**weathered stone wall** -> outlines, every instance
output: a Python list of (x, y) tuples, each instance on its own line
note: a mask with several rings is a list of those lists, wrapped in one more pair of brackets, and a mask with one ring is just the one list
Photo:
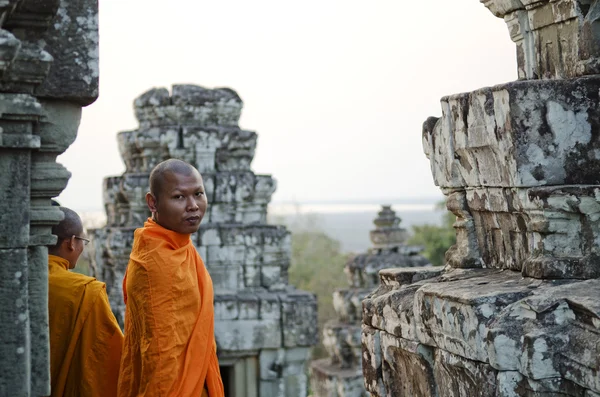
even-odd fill
[(426, 269), (390, 269), (380, 272), (381, 286), (363, 301), (363, 366), (367, 390), (374, 395), (447, 396), (600, 396), (599, 352), (600, 340), (600, 256), (597, 251), (600, 234), (600, 120), (598, 112), (600, 81), (597, 74), (596, 16), (600, 1), (483, 1), (496, 15), (504, 18), (516, 43), (519, 77), (529, 79), (442, 98), (442, 117), (428, 119), (423, 126), (423, 144), (436, 183), (447, 196), (447, 206), (456, 216), (457, 243), (446, 254), (446, 269), (434, 272)]
[(413, 267), (430, 266), (429, 261), (418, 254), (423, 248), (404, 245), (407, 234), (406, 230), (400, 227), (400, 220), (390, 206), (384, 206), (374, 221), (376, 228), (370, 232), (372, 247), (368, 252), (356, 256), (347, 263), (344, 270), (348, 278), (349, 288), (335, 291), (333, 295), (333, 304), (338, 318), (330, 321), (323, 328), (323, 344), (329, 354), (328, 358), (313, 361), (310, 366), (312, 397), (364, 397), (368, 395), (364, 387), (362, 370), (361, 329), (362, 306), (361, 302), (375, 286), (379, 285), (378, 271), (389, 266), (402, 267)]
[(154, 165), (169, 158), (178, 158), (193, 164), (202, 174), (209, 204), (201, 228), (192, 238), (211, 275), (215, 290), (215, 332), (220, 363), (223, 367), (226, 389), (238, 396), (305, 396), (307, 388), (305, 365), (310, 347), (316, 343), (316, 300), (314, 295), (295, 289), (288, 284), (287, 270), (290, 263), (290, 233), (283, 227), (266, 224), (267, 206), (277, 185), (271, 175), (256, 175), (250, 168), (257, 142), (257, 133), (240, 129), (238, 123), (243, 104), (236, 92), (225, 88), (210, 90), (198, 86), (175, 85), (170, 93), (165, 88), (149, 90), (134, 101), (139, 129), (118, 133), (119, 148), (127, 170), (122, 176), (109, 177), (104, 180), (104, 198), (108, 227), (94, 231), (95, 258), (94, 265), (97, 276), (107, 282), (107, 292), (117, 319), (123, 324), (124, 307), (121, 286), (133, 240), (133, 231), (150, 216), (144, 196), (148, 190), (148, 176)]
[(595, 0), (480, 0), (494, 15), (504, 19), (507, 24), (511, 39), (515, 42), (517, 51), (518, 75), (520, 79), (570, 78), (600, 73), (600, 4)]
[(60, 1), (56, 0), (8, 0), (0, 4), (0, 206), (0, 224), (0, 351), (0, 396), (45, 396), (50, 394), (49, 346), (47, 303), (47, 245), (56, 243), (56, 237), (50, 234), (52, 226), (62, 219), (62, 213), (51, 205), (50, 199), (60, 194), (71, 174), (55, 160), (76, 138), (82, 107), (92, 103), (98, 95), (98, 47), (97, 0)]

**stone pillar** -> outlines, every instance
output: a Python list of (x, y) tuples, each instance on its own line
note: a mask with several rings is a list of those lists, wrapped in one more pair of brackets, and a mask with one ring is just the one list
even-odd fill
[(389, 205), (384, 205), (374, 221), (375, 229), (370, 232), (372, 247), (365, 253), (357, 255), (348, 262), (344, 269), (348, 277), (349, 288), (335, 291), (333, 295), (333, 303), (338, 318), (330, 321), (325, 325), (323, 333), (323, 343), (331, 357), (314, 361), (310, 365), (311, 388), (313, 397), (367, 397), (362, 375), (361, 326), (362, 309), (361, 302), (374, 288), (379, 286), (378, 272), (383, 268), (392, 267), (402, 268), (429, 267), (429, 271), (435, 272), (426, 258), (419, 255), (420, 247), (408, 246), (404, 244), (407, 234), (400, 226), (401, 221)]
[(600, 337), (600, 252), (597, 244), (600, 239), (600, 128), (597, 21), (600, 1), (496, 0), (483, 2), (496, 16), (503, 17), (516, 44), (520, 81), (442, 98), (442, 118), (429, 118), (423, 126), (423, 147), (430, 161), (434, 180), (447, 196), (447, 206), (456, 216), (457, 243), (446, 254), (446, 268), (443, 274), (419, 274), (410, 270), (380, 272), (383, 285), (391, 272), (398, 281), (376, 291), (363, 302), (363, 344), (365, 384), (373, 395), (458, 396), (544, 396), (548, 395), (593, 396), (600, 394), (600, 377), (598, 373)]
[(109, 177), (104, 180), (104, 196), (108, 227), (93, 232), (95, 249), (94, 267), (98, 278), (106, 282), (111, 305), (119, 322), (123, 324), (124, 307), (121, 287), (132, 244), (134, 228), (141, 227), (150, 214), (145, 203), (149, 173), (156, 164), (170, 158), (178, 158), (193, 164), (203, 175), (209, 206), (199, 232), (192, 238), (211, 275), (215, 290), (215, 330), (221, 367), (226, 389), (240, 397), (271, 396), (305, 396), (307, 388), (305, 366), (310, 347), (317, 343), (316, 299), (314, 295), (295, 289), (288, 284), (287, 270), (290, 262), (290, 234), (284, 227), (266, 224), (267, 206), (276, 187), (275, 179), (268, 175), (256, 175), (250, 168), (258, 138), (255, 132), (240, 129), (238, 123), (243, 103), (235, 91), (226, 88), (210, 89), (188, 85), (175, 85), (170, 92), (163, 88), (150, 90), (135, 100), (135, 111), (139, 124), (139, 129), (118, 133), (119, 148), (127, 169), (122, 176)]
[(0, 375), (0, 396), (45, 396), (50, 394), (49, 346), (47, 303), (47, 245), (56, 243), (56, 236), (51, 235), (51, 227), (62, 219), (62, 213), (50, 204), (50, 199), (58, 195), (66, 186), (70, 173), (55, 160), (75, 140), (82, 107), (92, 103), (98, 96), (98, 53), (97, 2), (93, 0), (62, 1), (56, 0), (9, 0), (0, 5), (0, 196), (3, 209), (0, 213), (0, 290), (0, 356), (2, 360)]

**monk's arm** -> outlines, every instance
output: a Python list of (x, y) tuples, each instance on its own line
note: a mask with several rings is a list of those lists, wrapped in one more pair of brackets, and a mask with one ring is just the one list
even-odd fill
[(170, 294), (171, 282), (169, 275), (162, 272), (159, 264), (153, 266), (143, 267), (134, 265), (128, 269), (127, 291), (128, 295), (127, 304), (130, 308), (131, 339), (133, 343), (139, 343), (140, 349), (139, 384), (142, 391), (151, 391), (153, 395), (161, 395), (166, 392), (169, 387), (168, 379), (173, 376), (172, 371), (175, 358), (169, 354), (174, 342), (173, 322), (171, 318), (171, 302), (173, 298)]

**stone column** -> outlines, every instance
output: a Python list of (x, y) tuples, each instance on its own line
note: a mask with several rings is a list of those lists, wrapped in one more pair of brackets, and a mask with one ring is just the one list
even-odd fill
[(441, 98), (442, 117), (428, 119), (423, 126), (423, 144), (435, 181), (447, 197), (447, 206), (456, 216), (457, 244), (446, 253), (446, 271), (440, 275), (396, 271), (380, 272), (382, 283), (392, 275), (399, 281), (375, 292), (363, 302), (363, 340), (365, 385), (375, 395), (464, 396), (543, 396), (547, 395), (592, 396), (600, 394), (600, 377), (597, 370), (600, 353), (600, 254), (600, 162), (599, 57), (597, 20), (600, 2), (596, 1), (503, 0), (482, 2), (496, 15), (507, 21), (511, 37), (516, 43), (520, 81)]
[(239, 128), (238, 123), (243, 103), (236, 92), (227, 88), (211, 89), (188, 85), (175, 85), (170, 92), (163, 88), (150, 90), (136, 99), (134, 104), (139, 129), (118, 133), (119, 146), (127, 171), (121, 176), (105, 178), (104, 194), (108, 223), (106, 228), (94, 231), (95, 259), (94, 267), (98, 278), (106, 281), (108, 294), (117, 319), (123, 324), (124, 307), (122, 295), (122, 282), (132, 245), (134, 228), (141, 227), (150, 214), (145, 203), (149, 173), (156, 164), (170, 158), (179, 158), (192, 164), (202, 173), (209, 205), (200, 229), (192, 238), (211, 275), (215, 290), (215, 330), (221, 367), (226, 389), (240, 397), (273, 396), (306, 396), (307, 380), (304, 370), (310, 347), (316, 343), (316, 300), (314, 295), (295, 289), (288, 284), (287, 271), (290, 260), (290, 234), (283, 226), (267, 225), (267, 206), (277, 185), (271, 175), (256, 175), (250, 168), (257, 142), (257, 133)]
[(0, 193), (3, 209), (0, 213), (2, 228), (0, 232), (0, 305), (2, 321), (0, 325), (0, 356), (2, 360), (0, 379), (0, 396), (47, 396), (50, 392), (49, 345), (47, 303), (47, 245), (56, 243), (56, 237), (51, 234), (51, 227), (62, 219), (62, 213), (50, 204), (50, 199), (58, 195), (66, 186), (70, 173), (55, 160), (76, 138), (82, 107), (92, 103), (98, 95), (98, 55), (97, 2), (93, 0), (59, 1), (8, 0), (0, 6)]

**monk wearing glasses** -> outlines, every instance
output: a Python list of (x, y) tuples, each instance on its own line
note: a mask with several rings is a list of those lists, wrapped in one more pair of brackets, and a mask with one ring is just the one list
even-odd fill
[(156, 165), (149, 177), (150, 192), (146, 193), (146, 201), (152, 216), (134, 234), (134, 241), (123, 284), (124, 299), (126, 304), (125, 319), (125, 337), (118, 390), (118, 397), (224, 397), (224, 391), (217, 359), (214, 326), (213, 284), (201, 258), (192, 243), (191, 235), (197, 231), (207, 208), (207, 200), (201, 175), (193, 166), (180, 160), (171, 159)]
[(65, 218), (57, 225), (52, 228), (52, 233), (58, 237), (57, 244), (48, 248), (48, 277), (49, 283), (48, 298), (50, 343), (51, 396), (70, 397), (111, 397), (116, 396), (117, 385), (123, 338), (121, 330), (111, 310), (105, 288), (105, 284), (85, 275), (71, 272), (89, 240), (84, 236), (81, 219), (74, 211), (60, 206)]

